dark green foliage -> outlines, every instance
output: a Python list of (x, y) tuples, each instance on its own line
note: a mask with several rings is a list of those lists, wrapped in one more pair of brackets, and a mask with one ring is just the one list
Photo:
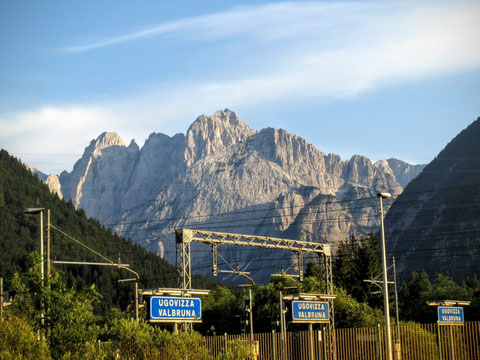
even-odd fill
[(436, 322), (437, 318), (436, 308), (426, 304), (427, 301), (456, 300), (471, 301), (471, 306), (464, 307), (465, 317), (465, 321), (476, 321), (480, 320), (480, 281), (476, 278), (468, 278), (459, 285), (450, 278), (446, 276), (439, 274), (433, 283), (430, 282), (428, 275), (424, 272), (420, 273), (412, 272), (408, 281), (402, 284), (399, 293), (400, 315), (401, 320), (413, 321), (421, 323), (431, 323)]
[[(96, 324), (97, 318), (93, 313), (93, 305), (101, 299), (93, 287), (79, 291), (75, 289), (66, 287), (56, 272), (45, 283), (43, 287), (40, 272), (41, 259), (37, 253), (32, 258), (32, 267), (25, 273), (15, 274), (13, 284), (17, 294), (9, 310), (17, 317), (22, 318), (37, 332), (46, 337), (53, 358), (60, 358), (67, 353), (81, 353), (86, 344), (93, 344), (97, 339), (100, 329)], [(43, 319), (44, 324), (42, 324), (42, 313), (44, 314)]]
[(369, 327), (383, 323), (383, 312), (378, 309), (374, 309), (370, 307), (365, 303), (358, 302), (344, 290), (338, 287), (335, 291), (336, 298), (334, 302), (335, 312), (335, 323), (337, 328)]
[(358, 302), (367, 302), (370, 306), (379, 307), (382, 303), (380, 295), (372, 295), (371, 292), (378, 291), (378, 287), (363, 280), (372, 279), (382, 274), (380, 245), (376, 237), (371, 233), (366, 237), (356, 238), (352, 235), (348, 241), (340, 243), (334, 259), (333, 268), (333, 272), (334, 282), (336, 286), (344, 289)]
[[(40, 236), (39, 215), (24, 215), (24, 209), (30, 207), (42, 207), (51, 210), (51, 220), (53, 225), (116, 262), (119, 253), (123, 263), (127, 263), (140, 274), (140, 288), (173, 287), (177, 284), (177, 270), (162, 259), (127, 240), (119, 237), (110, 230), (103, 227), (95, 219), (87, 219), (83, 210), (76, 211), (72, 203), (63, 201), (49, 191), (47, 187), (20, 162), (4, 150), (0, 150), (0, 276), (5, 279), (5, 289), (11, 290), (11, 280), (15, 272), (26, 272), (28, 267), (28, 255), (33, 251), (39, 251)], [(123, 309), (132, 308), (134, 288), (132, 283), (118, 284), (118, 279), (131, 278), (133, 275), (123, 270), (101, 267), (71, 266), (55, 266), (64, 272), (62, 275), (67, 287), (81, 288), (95, 284), (103, 299), (96, 307), (99, 312), (106, 312), (113, 306), (119, 306)], [(51, 230), (52, 252), (52, 260), (104, 261), (56, 231)], [(204, 279), (195, 278), (197, 286), (211, 286), (211, 282)]]
[(203, 322), (199, 327), (202, 333), (209, 335), (218, 334), (231, 333), (238, 332), (240, 325), (240, 317), (243, 316), (242, 303), (241, 295), (238, 291), (235, 295), (228, 287), (218, 286), (207, 295), (203, 299), (202, 312)]

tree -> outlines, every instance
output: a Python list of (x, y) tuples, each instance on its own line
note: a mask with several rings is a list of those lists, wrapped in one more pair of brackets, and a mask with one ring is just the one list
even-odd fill
[(368, 236), (357, 239), (353, 234), (348, 241), (340, 243), (333, 262), (333, 272), (334, 282), (336, 286), (344, 289), (358, 302), (368, 302), (370, 306), (380, 307), (382, 303), (380, 295), (371, 295), (371, 292), (378, 290), (374, 285), (363, 281), (374, 278), (382, 273), (381, 264), (380, 260), (381, 256), (380, 246), (376, 237), (371, 232)]
[[(15, 273), (13, 284), (17, 294), (11, 307), (13, 314), (27, 322), (35, 330), (45, 335), (53, 358), (60, 358), (66, 354), (79, 354), (85, 350), (85, 346), (96, 341), (100, 330), (96, 323), (97, 318), (93, 313), (93, 306), (95, 302), (99, 301), (100, 297), (93, 286), (81, 291), (66, 287), (57, 272), (53, 272), (51, 277), (45, 281), (43, 286), (40, 271), (41, 262), (39, 254), (35, 253), (31, 255), (32, 267), (25, 273)], [(42, 322), (42, 312), (44, 315), (44, 326)]]
[(383, 322), (383, 314), (381, 310), (369, 307), (368, 304), (358, 302), (342, 288), (336, 288), (335, 291), (336, 299), (334, 300), (335, 314), (335, 324), (337, 328), (365, 327), (374, 326)]
[(231, 333), (237, 332), (240, 326), (239, 319), (242, 313), (241, 304), (241, 299), (233, 293), (229, 288), (222, 286), (218, 286), (208, 294), (210, 295), (203, 297), (203, 308), (202, 313), (203, 321), (201, 325), (202, 332), (210, 335), (215, 333), (222, 334), (226, 332)]
[(421, 322), (428, 322), (431, 318), (432, 314), (431, 313), (432, 309), (428, 309), (426, 304), (421, 302), (424, 293), (429, 292), (432, 286), (426, 271), (419, 274), (416, 272), (412, 272), (408, 280), (401, 285), (399, 292), (399, 298), (400, 316), (402, 320)]

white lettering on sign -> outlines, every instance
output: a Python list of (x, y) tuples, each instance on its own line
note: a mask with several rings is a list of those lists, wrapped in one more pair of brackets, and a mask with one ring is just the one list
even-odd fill
[(325, 309), (325, 304), (323, 303), (312, 303), (304, 302), (299, 304), (298, 306), (299, 310), (319, 310), (324, 311)]
[(442, 314), (460, 314), (460, 309), (458, 308), (446, 308), (442, 309)]
[(312, 311), (299, 311), (298, 314), (298, 318), (303, 319), (310, 319), (327, 320), (328, 318), (328, 313), (323, 313)]
[(159, 312), (158, 317), (197, 317), (197, 314), (196, 314), (194, 309), (168, 309), (162, 308), (164, 309), (159, 309)]
[(165, 306), (174, 307), (194, 307), (194, 300), (188, 299), (159, 299), (158, 304), (161, 307)]

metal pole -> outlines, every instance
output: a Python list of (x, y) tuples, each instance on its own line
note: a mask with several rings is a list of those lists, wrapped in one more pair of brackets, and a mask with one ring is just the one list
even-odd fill
[(396, 268), (395, 257), (393, 257), (393, 270), (394, 282), (395, 302), (396, 324), (396, 339), (395, 343), (394, 354), (395, 360), (400, 359), (402, 358), (401, 353), (400, 331), (399, 324), (399, 317), (398, 296), (397, 285)]
[(139, 299), (138, 282), (138, 278), (136, 282), (135, 280), (135, 308), (136, 322), (139, 323)]
[(252, 293), (250, 288), (249, 290), (249, 312), (250, 332), (250, 336), (251, 348), (253, 345), (254, 340), (253, 329), (253, 317), (252, 298)]
[(380, 324), (377, 324), (377, 341), (378, 347), (377, 358), (378, 360), (382, 360), (383, 359), (382, 350), (382, 342), (381, 329)]
[(279, 293), (279, 300), (280, 318), (281, 338), (281, 353), (282, 353), (281, 357), (283, 360), (286, 356), (286, 346), (285, 341), (286, 343), (285, 324), (284, 318), (283, 299), (283, 295), (281, 290)]
[[(44, 210), (40, 211), (40, 244), (41, 266), (41, 283), (42, 289), (43, 291), (44, 290), (45, 283), (44, 266), (44, 235), (43, 218), (43, 214)], [(45, 305), (42, 291), (41, 301), (41, 324), (43, 330), (45, 323)]]
[(378, 194), (380, 201), (381, 228), (382, 248), (382, 256), (383, 278), (384, 307), (385, 324), (387, 352), (387, 360), (393, 360), (392, 351), (391, 332), (390, 325), (389, 302), (388, 284), (387, 275), (387, 268), (386, 251), (385, 240), (384, 221), (383, 200), (384, 194)]
[(437, 321), (437, 333), (438, 351), (438, 359), (441, 360), (443, 359), (442, 351), (442, 347), (441, 330), (441, 326), (439, 323), (439, 321)]
[(51, 271), (50, 255), (51, 249), (51, 232), (50, 223), (51, 225), (50, 209), (48, 209), (47, 212), (47, 280), (49, 280)]
[(455, 349), (453, 336), (452, 325), (448, 325), (450, 334), (450, 338), (451, 352), (451, 356), (452, 360), (455, 360)]
[(280, 326), (282, 337), (283, 338), (284, 329), (283, 318), (283, 298), (282, 291), (279, 291), (279, 304), (280, 322)]
[(309, 341), (310, 345), (309, 348), (310, 355), (310, 359), (313, 360), (315, 359), (314, 354), (314, 345), (313, 328), (313, 324), (311, 323), (309, 323)]
[(3, 321), (3, 304), (4, 300), (3, 287), (3, 278), (0, 277), (0, 322)]
[[(44, 286), (44, 237), (43, 218), (43, 211), (40, 211), (40, 246), (41, 264), (41, 268), (40, 270), (41, 272), (42, 286)], [(43, 314), (42, 317), (43, 319)]]
[(272, 359), (275, 360), (276, 360), (276, 337), (275, 330), (272, 330)]
[(393, 265), (394, 281), (395, 301), (396, 322), (397, 333), (397, 337), (396, 337), (398, 344), (400, 341), (399, 322), (399, 315), (398, 300), (397, 281), (396, 272), (396, 268), (395, 257), (393, 257)]

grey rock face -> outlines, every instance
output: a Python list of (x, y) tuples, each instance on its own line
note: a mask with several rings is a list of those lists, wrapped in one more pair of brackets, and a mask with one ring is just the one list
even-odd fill
[(45, 179), (45, 183), (49, 188), (51, 192), (55, 194), (61, 199), (63, 199), (63, 196), (61, 190), (61, 185), (59, 179), (57, 175), (51, 174)]
[[(155, 133), (151, 134), (141, 149), (133, 142), (127, 147), (116, 133), (105, 133), (91, 143), (71, 173), (62, 173), (60, 177), (64, 197), (117, 232), (158, 253), (170, 260), (174, 260), (175, 246), (172, 233), (176, 228), (187, 227), (227, 232), (286, 237), (316, 241), (336, 243), (348, 238), (349, 234), (370, 231), (378, 225), (377, 209), (366, 203), (362, 206), (351, 206), (351, 200), (364, 199), (367, 203), (379, 191), (402, 192), (404, 183), (417, 174), (408, 164), (391, 159), (374, 164), (366, 157), (356, 156), (345, 162), (335, 154), (324, 154), (302, 138), (281, 129), (268, 128), (257, 131), (252, 129), (232, 111), (227, 109), (210, 116), (202, 115), (195, 120), (185, 135), (179, 134), (172, 137)], [(241, 249), (237, 255), (243, 257), (258, 258), (257, 250)], [(235, 258), (232, 250), (230, 257)]]
[(219, 110), (212, 116), (201, 115), (190, 127), (187, 132), (186, 138), (185, 159), (186, 165), (190, 166), (198, 160), (204, 157), (240, 142), (244, 140), (249, 136), (255, 133), (249, 126), (232, 111), (226, 109), (223, 111)]

